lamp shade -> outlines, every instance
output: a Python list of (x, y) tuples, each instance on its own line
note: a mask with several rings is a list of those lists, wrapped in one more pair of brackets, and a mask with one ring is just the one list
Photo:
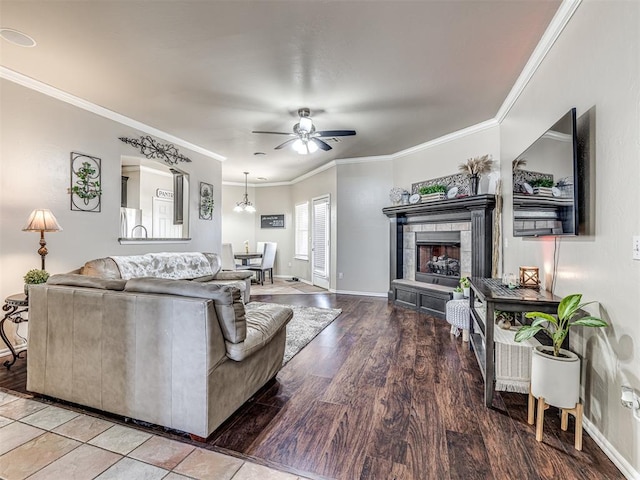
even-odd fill
[(55, 232), (62, 231), (62, 228), (53, 214), (49, 209), (36, 209), (31, 212), (26, 224), (22, 230), (24, 231), (47, 232)]

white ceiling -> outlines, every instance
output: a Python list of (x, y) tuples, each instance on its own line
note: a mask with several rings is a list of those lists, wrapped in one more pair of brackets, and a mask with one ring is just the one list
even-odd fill
[[(16, 29), (32, 36), (38, 42), (35, 48), (22, 48), (0, 40), (0, 61), (3, 66), (226, 157), (222, 167), (224, 181), (244, 182), (243, 171), (250, 171), (249, 182), (264, 176), (269, 183), (291, 180), (334, 159), (391, 154), (494, 117), (559, 6), (560, 0), (372, 1), (68, 1), (1, 1), (0, 6), (0, 27)], [(356, 137), (343, 137), (331, 151), (302, 156), (290, 149), (274, 150), (287, 137), (251, 134), (251, 130), (291, 131), (300, 107), (309, 107), (317, 129), (356, 129)], [(265, 152), (267, 156), (254, 156), (253, 152)]]

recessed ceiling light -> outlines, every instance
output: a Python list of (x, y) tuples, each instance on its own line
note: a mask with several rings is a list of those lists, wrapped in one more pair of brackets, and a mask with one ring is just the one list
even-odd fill
[(261, 152), (254, 152), (254, 156), (265, 156), (266, 154), (267, 153)]
[(13, 29), (7, 28), (0, 28), (0, 37), (18, 46), (25, 47), (32, 47), (36, 46), (36, 41), (31, 37), (23, 33)]

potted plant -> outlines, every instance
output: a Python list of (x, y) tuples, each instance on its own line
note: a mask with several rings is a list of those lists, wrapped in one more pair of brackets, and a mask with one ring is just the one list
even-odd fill
[(515, 318), (516, 312), (509, 312), (495, 309), (495, 321), (499, 328), (504, 329), (508, 331), (515, 322)]
[(464, 295), (462, 287), (458, 286), (453, 291), (453, 300), (460, 300), (464, 298)]
[(27, 297), (29, 293), (28, 289), (29, 285), (45, 283), (49, 277), (49, 273), (45, 270), (35, 269), (31, 269), (25, 274), (23, 278), (25, 283), (24, 288), (24, 292)]
[(478, 195), (478, 184), (480, 175), (487, 173), (492, 169), (493, 162), (489, 154), (468, 159), (465, 163), (459, 165), (459, 170), (463, 173), (468, 174), (470, 183), (469, 192), (470, 195)]
[(531, 338), (540, 331), (546, 332), (552, 340), (552, 346), (536, 346), (532, 351), (531, 378), (531, 393), (537, 398), (543, 398), (547, 404), (566, 409), (574, 408), (579, 401), (580, 371), (580, 360), (576, 354), (568, 350), (561, 348), (570, 328), (575, 326), (598, 327), (605, 327), (609, 325), (601, 319), (593, 316), (579, 316), (581, 308), (593, 302), (581, 304), (582, 294), (570, 294), (562, 299), (557, 308), (557, 318), (552, 315), (540, 312), (528, 312), (525, 316), (533, 320), (533, 324), (520, 327), (515, 336), (515, 341), (520, 342)]
[(460, 281), (459, 279), (459, 284), (463, 291), (464, 297), (469, 297), (470, 293), (470, 281), (468, 277), (461, 277)]

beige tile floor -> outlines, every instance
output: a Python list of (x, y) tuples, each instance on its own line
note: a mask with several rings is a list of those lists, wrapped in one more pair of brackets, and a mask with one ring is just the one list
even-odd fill
[(138, 430), (0, 391), (0, 479), (7, 480), (91, 480), (182, 480), (186, 479), (245, 480), (301, 480), (301, 477), (244, 461), (233, 457), (143, 432)]

